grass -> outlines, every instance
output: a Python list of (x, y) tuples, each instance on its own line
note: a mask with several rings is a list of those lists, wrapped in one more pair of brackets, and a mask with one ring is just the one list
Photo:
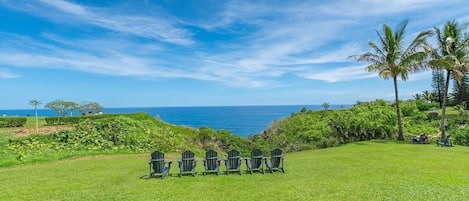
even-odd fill
[(162, 180), (158, 178), (147, 179), (149, 154), (92, 156), (51, 162), (47, 162), (0, 168), (0, 200), (465, 200), (469, 195), (469, 162), (468, 158), (469, 148), (460, 146), (449, 148), (432, 145), (414, 145), (385, 141), (373, 141), (350, 144), (341, 147), (287, 154), (285, 161), (286, 173), (246, 174), (215, 175), (201, 176), (203, 166), (199, 161), (197, 177), (185, 176), (181, 178), (177, 177), (178, 168), (177, 163), (178, 154), (170, 154), (166, 156), (174, 161), (170, 176)]

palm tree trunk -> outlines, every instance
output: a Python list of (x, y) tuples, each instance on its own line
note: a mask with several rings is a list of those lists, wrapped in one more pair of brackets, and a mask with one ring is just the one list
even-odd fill
[(398, 122), (398, 136), (397, 140), (399, 141), (403, 141), (405, 140), (403, 134), (403, 130), (401, 117), (399, 103), (398, 92), (397, 81), (397, 77), (394, 77), (393, 80), (394, 83), (395, 97), (396, 110)]
[(449, 70), (447, 70), (447, 73), (445, 85), (445, 91), (443, 95), (443, 99), (441, 119), (440, 129), (441, 135), (441, 139), (445, 139), (446, 138), (445, 131), (445, 121), (446, 111), (447, 97), (449, 85), (450, 75), (451, 77), (451, 71)]
[(38, 118), (37, 105), (35, 105), (35, 120), (36, 134), (38, 134)]

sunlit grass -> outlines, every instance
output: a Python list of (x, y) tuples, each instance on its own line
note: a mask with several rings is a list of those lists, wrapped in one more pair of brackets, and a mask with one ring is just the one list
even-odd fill
[(449, 148), (432, 145), (414, 145), (383, 141), (353, 143), (342, 147), (287, 154), (285, 162), (286, 173), (246, 174), (214, 175), (202, 176), (203, 165), (199, 159), (197, 177), (186, 176), (177, 178), (178, 169), (176, 161), (180, 154), (167, 154), (168, 158), (174, 160), (170, 176), (162, 180), (158, 178), (147, 179), (149, 154), (94, 156), (50, 162), (0, 168), (0, 200), (465, 200), (469, 195), (469, 159), (469, 148), (460, 146)]

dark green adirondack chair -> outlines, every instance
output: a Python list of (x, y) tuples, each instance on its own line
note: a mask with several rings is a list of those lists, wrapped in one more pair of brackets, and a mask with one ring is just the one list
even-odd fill
[(438, 146), (452, 147), (453, 146), (451, 142), (450, 135), (449, 135), (447, 136), (446, 137), (446, 138), (438, 140), (437, 141), (437, 146)]
[(241, 175), (242, 174), (241, 171), (242, 157), (240, 156), (240, 152), (236, 150), (231, 150), (227, 153), (228, 155), (226, 160), (225, 158), (226, 174), (229, 175), (229, 172), (237, 172)]
[(266, 160), (265, 161), (267, 167), (272, 174), (274, 170), (279, 170), (283, 172), (283, 173), (285, 172), (283, 166), (283, 159), (282, 150), (278, 148), (271, 150), (271, 154), (270, 161)]
[(261, 150), (260, 149), (256, 149), (251, 152), (251, 158), (249, 159), (244, 159), (246, 160), (246, 164), (249, 172), (252, 174), (253, 171), (258, 171), (264, 174), (263, 166), (263, 162), (265, 159)]
[(186, 151), (182, 153), (182, 158), (179, 160), (178, 160), (180, 172), (179, 176), (181, 177), (183, 174), (188, 173), (193, 175), (191, 176), (195, 176), (195, 169), (197, 160), (195, 159), (195, 155), (193, 152), (189, 151)]
[[(163, 153), (159, 151), (156, 151), (151, 154), (151, 159), (149, 163), (150, 169), (149, 179), (156, 174), (161, 175), (162, 180), (167, 174), (168, 174), (171, 166), (172, 161), (164, 159), (164, 153)], [(168, 163), (168, 166), (165, 166), (165, 163)]]
[(219, 174), (220, 160), (216, 151), (212, 150), (208, 150), (205, 154), (205, 158), (203, 159), (205, 170), (203, 174), (204, 175), (205, 175), (210, 172), (215, 172), (218, 176)]

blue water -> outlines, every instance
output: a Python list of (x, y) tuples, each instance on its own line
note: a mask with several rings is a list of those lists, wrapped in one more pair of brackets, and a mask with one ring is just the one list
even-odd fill
[[(243, 136), (247, 136), (251, 134), (258, 134), (264, 130), (275, 120), (281, 119), (301, 110), (304, 107), (311, 110), (318, 110), (323, 108), (319, 105), (285, 105), (281, 106), (224, 106), (202, 107), (159, 107), (137, 108), (105, 108), (102, 112), (113, 114), (144, 112), (154, 117), (157, 117), (166, 122), (177, 125), (189, 126), (196, 128), (204, 126), (212, 128), (217, 130), (222, 129), (229, 131), (236, 135)], [(0, 116), (34, 116), (34, 109), (28, 110), (0, 110)], [(47, 109), (38, 109), (38, 116), (56, 116), (55, 111)], [(329, 109), (335, 109), (348, 106), (331, 105)], [(71, 115), (78, 115), (76, 113)]]

